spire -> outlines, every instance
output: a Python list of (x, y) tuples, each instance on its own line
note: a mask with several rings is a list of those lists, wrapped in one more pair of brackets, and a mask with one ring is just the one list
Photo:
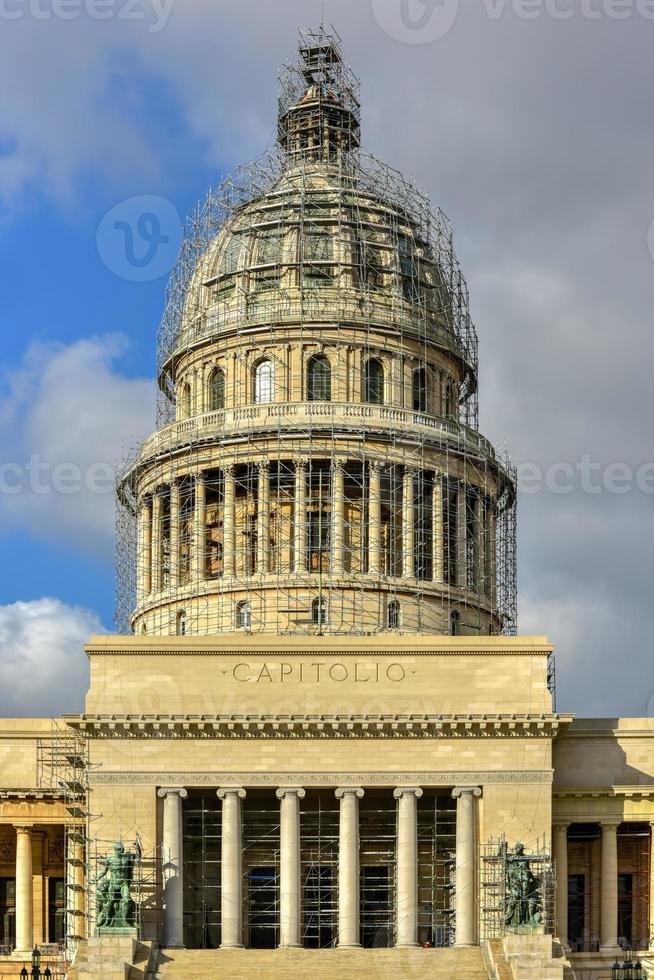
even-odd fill
[(333, 28), (328, 29), (321, 23), (319, 29), (300, 31), (297, 62), (284, 67), (280, 75), (280, 88), (278, 124), (278, 141), (289, 157), (334, 162), (360, 145), (360, 109), (358, 80), (342, 58), (340, 38)]

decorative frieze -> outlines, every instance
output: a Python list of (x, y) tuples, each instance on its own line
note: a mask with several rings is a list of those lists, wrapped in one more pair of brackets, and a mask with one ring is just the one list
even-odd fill
[(89, 784), (150, 784), (158, 786), (176, 784), (188, 786), (244, 787), (251, 786), (276, 787), (289, 785), (316, 786), (386, 786), (393, 788), (399, 785), (430, 786), (477, 785), (517, 783), (552, 783), (553, 774), (551, 769), (541, 770), (442, 771), (382, 771), (339, 773), (326, 771), (320, 772), (252, 772), (198, 771), (194, 772), (130, 771), (109, 772), (98, 770), (89, 773)]

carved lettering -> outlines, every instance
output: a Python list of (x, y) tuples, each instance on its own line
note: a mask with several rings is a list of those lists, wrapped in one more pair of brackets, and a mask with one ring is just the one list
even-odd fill
[(232, 670), (232, 678), (240, 683), (282, 683), (295, 681), (301, 684), (322, 683), (326, 681), (337, 683), (347, 682), (380, 684), (386, 681), (396, 684), (406, 680), (407, 672), (404, 666), (399, 662), (384, 664), (377, 661), (355, 661), (351, 663), (339, 661), (329, 664), (322, 661), (315, 661), (308, 664), (284, 662), (274, 663), (238, 663)]

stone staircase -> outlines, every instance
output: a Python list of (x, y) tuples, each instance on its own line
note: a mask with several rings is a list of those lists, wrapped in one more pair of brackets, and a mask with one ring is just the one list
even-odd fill
[(485, 966), (481, 948), (443, 949), (417, 949), (315, 950), (225, 950), (210, 951), (161, 949), (156, 976), (160, 980), (288, 980), (293, 977), (307, 977), (311, 980), (389, 980), (487, 980), (492, 976)]

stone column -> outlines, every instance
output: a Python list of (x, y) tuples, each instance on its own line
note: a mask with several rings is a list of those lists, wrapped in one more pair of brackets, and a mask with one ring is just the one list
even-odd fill
[(224, 484), (223, 513), (223, 542), (224, 576), (233, 576), (235, 572), (236, 542), (235, 482), (234, 466), (228, 465), (223, 468)]
[(33, 869), (32, 846), (32, 827), (28, 825), (23, 826), (16, 825), (16, 831), (15, 906), (15, 951), (27, 957), (31, 956), (34, 943), (33, 922)]
[(150, 499), (146, 498), (141, 505), (139, 513), (139, 553), (137, 562), (139, 582), (139, 596), (141, 600), (151, 592), (152, 570), (151, 566), (152, 558), (152, 504)]
[(331, 510), (332, 530), (332, 562), (333, 572), (338, 575), (344, 573), (344, 470), (341, 462), (335, 462), (332, 468), (332, 506)]
[(242, 865), (241, 822), (241, 802), (246, 796), (246, 791), (242, 788), (222, 788), (217, 791), (218, 798), (222, 800), (221, 851), (221, 948), (239, 948), (243, 947), (242, 936)]
[(569, 823), (560, 823), (553, 826), (553, 856), (555, 864), (556, 878), (556, 934), (563, 945), (568, 947), (568, 842), (567, 837)]
[(432, 494), (432, 562), (433, 580), (441, 584), (444, 580), (444, 574), (443, 525), (443, 487), (442, 478), (439, 473), (435, 473)]
[(179, 480), (173, 479), (170, 485), (170, 588), (175, 589), (179, 584), (180, 550), (180, 513), (181, 491)]
[(491, 500), (487, 515), (488, 521), (487, 546), (488, 586), (487, 594), (491, 602), (495, 604), (497, 596), (497, 565), (496, 520), (495, 501)]
[(258, 468), (258, 495), (257, 518), (257, 573), (264, 575), (269, 573), (269, 545), (270, 533), (269, 529), (270, 513), (270, 471), (268, 462), (262, 462)]
[(476, 811), (475, 798), (481, 797), (481, 789), (477, 787), (458, 787), (453, 790), (453, 797), (457, 799), (455, 895), (455, 946), (471, 946), (477, 943), (476, 888), (477, 845)]
[(184, 946), (183, 931), (183, 859), (182, 836), (182, 800), (188, 796), (186, 789), (179, 787), (159, 788), (158, 796), (164, 800), (163, 809), (162, 865), (163, 869), (163, 910), (164, 914), (163, 931), (163, 946), (168, 947), (179, 948)]
[(483, 567), (484, 543), (483, 539), (482, 504), (481, 498), (478, 494), (474, 500), (474, 506), (473, 519), (474, 523), (473, 530), (473, 550), (474, 580), (475, 588), (479, 593), (483, 593), (483, 582), (484, 576)]
[(461, 479), (458, 484), (457, 495), (457, 534), (456, 539), (457, 543), (456, 552), (456, 579), (458, 587), (463, 589), (467, 588), (467, 522), (466, 485)]
[(305, 460), (296, 463), (295, 484), (294, 517), (294, 573), (306, 572), (307, 568), (306, 539), (307, 515), (306, 511), (307, 495), (306, 487), (307, 473), (307, 465)]
[(192, 580), (201, 581), (205, 578), (206, 570), (206, 489), (205, 475), (202, 471), (195, 475), (195, 497), (194, 520), (194, 540), (192, 570)]
[(618, 871), (617, 848), (617, 823), (601, 822), (601, 875), (600, 898), (600, 950), (612, 952), (618, 947), (617, 923), (618, 913)]
[(305, 797), (305, 790), (300, 788), (280, 788), (275, 792), (280, 803), (280, 947), (301, 947), (301, 895), (300, 830), (300, 800)]
[(414, 470), (405, 466), (403, 481), (402, 532), (403, 577), (413, 578), (415, 574), (414, 533)]
[(372, 460), (369, 464), (368, 516), (369, 535), (368, 540), (368, 573), (375, 575), (382, 573), (381, 533), (381, 463)]
[(399, 787), (394, 790), (394, 798), (398, 800), (397, 843), (397, 933), (396, 946), (401, 947), (412, 947), (418, 945), (418, 888), (417, 873), (418, 869), (417, 832), (417, 801), (422, 795), (422, 789), (415, 787)]
[(339, 828), (338, 910), (338, 947), (360, 947), (359, 883), (360, 867), (359, 840), (359, 801), (364, 795), (363, 789), (354, 787), (345, 787), (336, 789), (335, 794), (340, 801)]
[(648, 904), (649, 944), (650, 949), (654, 949), (654, 821), (650, 825), (649, 858), (649, 881)]
[(155, 493), (153, 500), (152, 543), (152, 569), (151, 573), (152, 587), (154, 593), (161, 591), (162, 552), (163, 508), (163, 499), (159, 493)]

